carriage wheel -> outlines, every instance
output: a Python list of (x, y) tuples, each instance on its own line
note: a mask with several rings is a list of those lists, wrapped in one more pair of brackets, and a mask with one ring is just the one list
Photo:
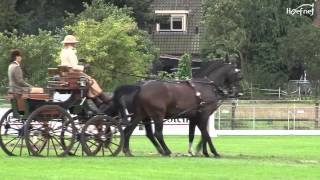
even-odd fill
[(21, 156), (25, 154), (30, 154), (25, 147), (24, 134), (24, 130), (23, 132), (24, 126), (24, 122), (22, 119), (13, 117), (13, 111), (14, 110), (10, 109), (3, 115), (0, 121), (0, 145), (3, 150), (7, 155), (12, 156)]
[[(84, 154), (80, 141), (80, 136), (82, 128), (85, 125), (82, 122), (77, 119), (73, 118), (74, 119), (75, 129), (76, 127), (76, 132), (74, 144), (72, 148), (69, 153), (69, 155), (74, 156), (83, 156)], [(61, 141), (62, 146), (64, 146), (65, 148), (66, 144), (65, 139), (62, 138)], [(61, 132), (61, 137), (64, 137), (64, 134), (67, 132), (63, 129)]]
[(124, 138), (123, 131), (121, 125), (109, 116), (104, 116), (100, 115), (92, 118), (86, 123), (82, 130), (81, 135), (81, 139), (80, 139), (83, 149), (88, 156), (94, 156), (98, 155), (103, 156), (117, 156), (120, 152), (123, 146)]
[(27, 120), (24, 130), (25, 136), (26, 144), (30, 152), (35, 156), (63, 156), (67, 155), (73, 146), (75, 141), (76, 129), (72, 118), (69, 113), (59, 106), (55, 105), (46, 105), (40, 107), (31, 113)]

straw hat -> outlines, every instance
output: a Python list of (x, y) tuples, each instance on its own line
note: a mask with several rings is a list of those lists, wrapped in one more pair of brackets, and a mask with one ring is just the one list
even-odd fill
[(65, 37), (63, 41), (61, 42), (65, 44), (68, 43), (77, 43), (80, 41), (77, 41), (75, 37), (72, 35), (68, 35), (66, 36)]

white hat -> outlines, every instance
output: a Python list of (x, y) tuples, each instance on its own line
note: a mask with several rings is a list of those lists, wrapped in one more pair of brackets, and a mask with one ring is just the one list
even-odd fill
[(66, 36), (65, 37), (63, 41), (61, 42), (65, 44), (68, 43), (77, 43), (80, 41), (77, 41), (75, 37), (72, 35), (68, 35)]

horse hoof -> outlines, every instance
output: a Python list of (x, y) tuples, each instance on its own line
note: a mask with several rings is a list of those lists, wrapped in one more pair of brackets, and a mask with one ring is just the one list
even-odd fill
[(170, 157), (171, 156), (171, 152), (166, 152), (161, 155), (165, 157)]
[(126, 157), (133, 157), (133, 154), (129, 151), (123, 151), (123, 153), (124, 153)]
[(128, 157), (134, 157), (132, 153), (125, 153), (125, 156)]
[(188, 151), (188, 155), (192, 157), (195, 156), (192, 151)]
[(209, 157), (211, 156), (207, 153), (203, 153), (204, 157)]
[(215, 154), (214, 157), (215, 158), (219, 159), (220, 158), (222, 157), (218, 154)]
[(158, 149), (158, 153), (162, 155), (165, 154), (163, 150), (162, 149)]

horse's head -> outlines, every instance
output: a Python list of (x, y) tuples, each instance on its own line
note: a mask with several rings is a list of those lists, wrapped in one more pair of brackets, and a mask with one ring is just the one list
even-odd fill
[(241, 87), (240, 86), (240, 81), (241, 81), (243, 77), (242, 76), (241, 70), (235, 66), (231, 64), (227, 65), (226, 66), (226, 73), (225, 80), (223, 83), (227, 90), (228, 91), (227, 95), (232, 98), (241, 96), (242, 94), (240, 91)]
[(236, 67), (236, 65), (222, 61), (216, 61), (210, 65), (203, 71), (199, 74), (198, 73), (198, 77), (204, 77), (208, 79), (214, 83), (225, 96), (232, 97), (237, 97), (241, 96), (240, 89), (240, 82), (242, 78), (242, 75), (240, 69)]

